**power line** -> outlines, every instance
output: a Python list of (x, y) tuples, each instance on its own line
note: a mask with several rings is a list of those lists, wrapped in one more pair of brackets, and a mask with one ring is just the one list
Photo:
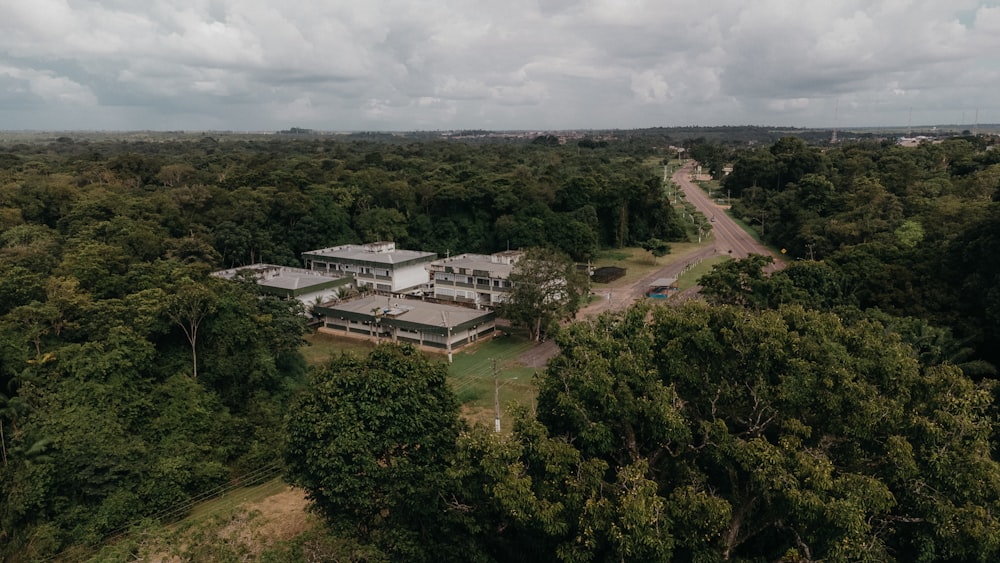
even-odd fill
[[(102, 544), (106, 544), (129, 534), (131, 530), (150, 520), (154, 520), (161, 524), (171, 523), (179, 520), (191, 510), (194, 506), (216, 498), (221, 498), (234, 491), (258, 485), (278, 477), (282, 471), (282, 463), (275, 461), (250, 471), (225, 484), (214, 487), (159, 511), (117, 528), (107, 533), (102, 540)], [(49, 561), (64, 557), (66, 550), (44, 560)], [(214, 511), (205, 514), (210, 515), (225, 508), (221, 506)]]

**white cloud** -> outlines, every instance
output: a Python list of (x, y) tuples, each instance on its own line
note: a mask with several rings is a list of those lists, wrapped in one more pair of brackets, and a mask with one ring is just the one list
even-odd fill
[(24, 100), (29, 103), (38, 102), (61, 104), (84, 105), (96, 105), (96, 97), (88, 88), (64, 76), (58, 76), (51, 72), (20, 68), (0, 64), (0, 79), (7, 83), (5, 90), (10, 94), (15, 94), (36, 99), (32, 100)]
[(793, 99), (774, 99), (769, 101), (767, 105), (773, 111), (778, 112), (799, 111), (808, 108), (812, 102), (807, 98), (795, 98)]
[(550, 97), (548, 91), (545, 85), (538, 82), (531, 81), (527, 81), (521, 84), (509, 85), (501, 85), (492, 88), (490, 93), (492, 101), (502, 105), (539, 105)]
[(449, 75), (441, 77), (441, 81), (435, 88), (435, 95), (455, 100), (477, 100), (487, 98), (490, 93), (490, 89), (484, 81), (476, 79), (464, 79)]
[(640, 73), (631, 75), (631, 89), (640, 101), (648, 103), (652, 103), (668, 101), (670, 97), (670, 89), (665, 77), (652, 70), (647, 70)]

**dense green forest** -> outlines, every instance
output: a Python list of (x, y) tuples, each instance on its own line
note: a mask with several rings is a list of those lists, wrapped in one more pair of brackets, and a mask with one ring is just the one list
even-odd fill
[(0, 493), (0, 558), (23, 560), (49, 556), (76, 542), (94, 544), (145, 519), (179, 515), (176, 507), (243, 474), (280, 465), (282, 422), (290, 395), (305, 381), (305, 365), (298, 351), (305, 328), (300, 306), (257, 294), (253, 283), (227, 283), (207, 276), (213, 269), (262, 261), (298, 266), (300, 252), (339, 244), (391, 240), (404, 247), (450, 253), (549, 245), (584, 261), (602, 246), (634, 245), (649, 238), (677, 239), (686, 235), (663, 194), (658, 173), (621, 149), (525, 143), (511, 145), (434, 142), (387, 143), (324, 138), (194, 138), (160, 142), (87, 141), (68, 138), (0, 147)]
[(307, 489), (319, 510), (334, 528), (378, 549), (387, 561), (452, 561), (993, 561), (1000, 550), (1000, 465), (993, 458), (993, 386), (974, 382), (953, 364), (923, 364), (904, 341), (876, 320), (852, 319), (791, 305), (749, 314), (745, 307), (694, 302), (676, 307), (639, 307), (570, 326), (557, 337), (561, 352), (538, 378), (537, 408), (519, 410), (510, 436), (462, 424), (445, 385), (443, 366), (430, 364), (413, 349), (385, 345), (362, 362), (345, 356), (314, 372), (289, 421), (288, 468), (291, 481)]
[(247, 473), (275, 469), (306, 490), (336, 534), (348, 536), (364, 560), (635, 561), (995, 560), (1000, 554), (1000, 467), (996, 460), (996, 365), (1000, 364), (1000, 264), (994, 252), (1000, 243), (1000, 154), (988, 138), (960, 137), (908, 149), (876, 140), (819, 147), (791, 137), (760, 146), (695, 137), (681, 144), (719, 178), (734, 202), (731, 212), (788, 254), (788, 266), (769, 276), (763, 256), (720, 264), (702, 280), (706, 303), (634, 309), (559, 329), (560, 353), (537, 378), (538, 405), (517, 411), (514, 432), (504, 436), (462, 423), (441, 366), (410, 349), (384, 345), (366, 358), (342, 357), (308, 370), (298, 350), (306, 327), (300, 306), (258, 294), (251, 282), (228, 283), (207, 276), (212, 269), (261, 261), (295, 265), (300, 252), (347, 242), (385, 240), (442, 254), (548, 246), (583, 262), (602, 248), (681, 240), (688, 236), (663, 193), (660, 164), (669, 155), (659, 132), (607, 141), (475, 143), (278, 136), (272, 139), (208, 137), (159, 142), (57, 140), (0, 147), (0, 557), (14, 561), (50, 558), (70, 545), (98, 545), (108, 536), (169, 516), (199, 495)]
[[(889, 316), (916, 319), (950, 334), (949, 346), (939, 351), (940, 358), (958, 362), (976, 358), (1000, 365), (996, 341), (1000, 334), (994, 294), (1000, 271), (996, 258), (1000, 219), (1000, 207), (994, 202), (1000, 182), (1000, 150), (985, 137), (958, 137), (908, 148), (888, 143), (852, 144), (823, 152), (794, 139), (785, 139), (767, 148), (740, 152), (722, 186), (736, 199), (732, 213), (758, 228), (765, 240), (799, 261), (751, 299), (760, 307), (786, 301), (808, 302), (818, 307), (855, 307), (865, 310), (878, 310)], [(931, 340), (928, 333), (913, 337)], [(784, 290), (799, 292), (797, 299)]]

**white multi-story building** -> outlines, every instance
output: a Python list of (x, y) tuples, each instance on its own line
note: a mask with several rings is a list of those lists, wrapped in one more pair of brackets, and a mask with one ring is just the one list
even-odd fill
[(377, 242), (361, 245), (344, 245), (323, 249), (304, 252), (302, 256), (307, 269), (352, 276), (359, 288), (367, 287), (382, 291), (401, 292), (426, 284), (429, 280), (429, 274), (426, 266), (438, 256), (432, 252), (405, 250), (396, 249), (394, 242)]
[(433, 282), (433, 296), (438, 299), (474, 304), (484, 307), (493, 307), (507, 300), (511, 288), (509, 277), (514, 265), (522, 255), (522, 251), (505, 251), (490, 255), (476, 254), (463, 254), (433, 261), (427, 267)]

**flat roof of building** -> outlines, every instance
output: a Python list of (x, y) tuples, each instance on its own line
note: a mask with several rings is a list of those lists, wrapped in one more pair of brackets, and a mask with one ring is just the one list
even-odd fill
[(283, 266), (267, 264), (257, 264), (213, 272), (211, 275), (225, 279), (232, 279), (239, 271), (249, 271), (255, 273), (259, 286), (283, 290), (296, 295), (312, 289), (320, 290), (335, 284), (339, 281), (346, 281), (349, 277), (326, 272)]
[[(431, 265), (438, 266), (448, 266), (454, 268), (463, 268), (467, 270), (477, 270), (489, 272), (492, 276), (502, 278), (507, 278), (513, 269), (513, 264), (501, 262), (492, 255), (476, 254), (463, 254), (453, 257), (435, 260)], [(505, 254), (504, 255), (508, 260), (512, 257), (516, 257), (517, 254)]]
[(342, 261), (357, 263), (373, 263), (389, 265), (397, 265), (423, 261), (428, 262), (436, 258), (437, 254), (432, 252), (396, 249), (393, 243), (372, 243), (371, 244), (359, 245), (350, 244), (303, 252), (304, 256), (329, 258)]
[(374, 295), (330, 305), (324, 305), (323, 308), (327, 314), (334, 314), (338, 311), (371, 316), (377, 307), (381, 316), (419, 325), (454, 328), (481, 318), (494, 316), (493, 312), (443, 304), (433, 303), (420, 300), (391, 298), (384, 296)]
[(673, 286), (677, 284), (677, 278), (659, 278), (654, 280), (650, 283), (650, 287)]

